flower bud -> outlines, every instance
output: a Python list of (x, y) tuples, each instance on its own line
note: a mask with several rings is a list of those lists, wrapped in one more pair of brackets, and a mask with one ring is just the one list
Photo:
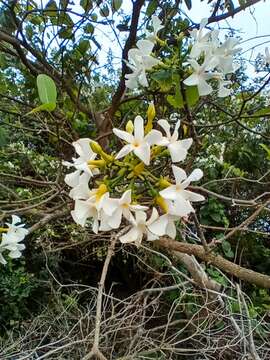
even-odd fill
[(165, 200), (162, 196), (158, 195), (155, 199), (156, 204), (166, 213), (168, 212), (168, 205)]
[(134, 126), (132, 121), (130, 120), (129, 120), (126, 125), (126, 131), (131, 134), (132, 134), (134, 130)]
[(88, 161), (88, 165), (92, 168), (101, 168), (105, 166), (106, 164), (105, 160), (101, 159), (99, 160), (90, 160)]
[(171, 184), (168, 180), (164, 178), (160, 178), (160, 180), (158, 182), (158, 186), (162, 188), (166, 188), (170, 186), (171, 186)]
[(101, 154), (102, 150), (103, 151), (101, 146), (95, 141), (91, 141), (90, 144), (91, 149), (97, 154)]
[(97, 190), (96, 195), (96, 200), (100, 200), (100, 199), (102, 196), (103, 195), (108, 191), (107, 186), (103, 183), (101, 184), (100, 184)]
[(145, 165), (143, 162), (141, 162), (135, 166), (133, 172), (135, 176), (138, 176), (143, 172)]
[(147, 123), (145, 127), (145, 134), (149, 133), (152, 130), (153, 126), (153, 120), (156, 114), (155, 107), (153, 102), (152, 101), (149, 105), (147, 112), (147, 119), (148, 119)]

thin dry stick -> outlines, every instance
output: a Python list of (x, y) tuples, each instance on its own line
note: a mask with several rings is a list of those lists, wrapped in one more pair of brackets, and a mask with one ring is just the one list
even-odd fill
[(103, 292), (108, 269), (111, 259), (114, 254), (115, 245), (120, 236), (124, 234), (128, 229), (130, 227), (126, 227), (119, 232), (119, 233), (112, 236), (110, 246), (109, 244), (107, 255), (104, 263), (100, 280), (98, 287), (97, 306), (96, 310), (95, 325), (94, 342), (91, 351), (85, 356), (84, 356), (82, 360), (88, 360), (95, 356), (101, 360), (107, 360), (106, 358), (99, 349), (100, 330), (101, 322), (102, 304), (103, 296)]
[(208, 251), (210, 250), (204, 235), (203, 230), (202, 230), (199, 222), (197, 217), (195, 213), (193, 215), (194, 222), (199, 236), (201, 240), (203, 246), (206, 252), (210, 252)]
[(264, 209), (269, 203), (270, 205), (270, 199), (269, 199), (263, 203), (263, 204), (258, 207), (256, 211), (254, 211), (254, 213), (238, 226), (236, 227), (227, 234), (223, 239), (224, 240), (228, 239), (229, 238), (233, 235), (240, 229), (247, 226), (256, 219), (256, 218)]

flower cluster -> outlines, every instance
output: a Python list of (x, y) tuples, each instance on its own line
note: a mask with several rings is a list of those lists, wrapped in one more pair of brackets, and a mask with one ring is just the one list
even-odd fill
[(25, 224), (21, 224), (21, 220), (17, 215), (12, 215), (12, 223), (5, 223), (9, 228), (0, 228), (0, 230), (3, 234), (2, 235), (2, 240), (0, 244), (0, 263), (5, 265), (7, 262), (3, 256), (2, 252), (9, 251), (8, 257), (12, 258), (19, 258), (21, 255), (21, 251), (25, 249), (25, 245), (21, 243), (24, 239), (27, 234), (28, 234), (28, 230), (24, 228)]
[(227, 38), (222, 44), (219, 39), (219, 30), (212, 30), (205, 33), (205, 27), (207, 23), (208, 19), (203, 19), (198, 30), (196, 29), (192, 30), (190, 34), (192, 39), (194, 40), (194, 43), (189, 54), (189, 58), (186, 64), (189, 64), (192, 68), (193, 72), (189, 77), (184, 80), (184, 84), (188, 86), (198, 86), (198, 91), (200, 96), (206, 95), (210, 94), (213, 90), (212, 86), (206, 81), (213, 79), (218, 81), (219, 85), (218, 96), (223, 97), (230, 95), (231, 91), (227, 86), (232, 83), (226, 79), (226, 75), (234, 72), (238, 67), (234, 62), (234, 55), (242, 49), (236, 47), (239, 43), (238, 39), (231, 37)]
[(127, 65), (133, 72), (126, 75), (126, 87), (132, 89), (136, 88), (139, 84), (147, 88), (148, 84), (146, 75), (146, 71), (152, 69), (155, 65), (159, 64), (159, 60), (155, 59), (151, 54), (156, 40), (158, 31), (164, 27), (161, 24), (161, 22), (157, 16), (153, 16), (152, 19), (154, 31), (153, 34), (148, 34), (147, 39), (137, 41), (136, 48), (129, 49), (128, 56), (128, 60)]
[[(231, 81), (226, 79), (226, 76), (236, 71), (238, 67), (234, 62), (234, 55), (241, 50), (238, 46), (239, 40), (232, 37), (227, 38), (223, 43), (219, 40), (219, 31), (215, 30), (205, 31), (208, 19), (202, 19), (199, 30), (195, 29), (190, 32), (190, 37), (192, 40), (192, 45), (189, 52), (185, 55), (181, 57), (182, 64), (186, 72), (193, 72), (184, 81), (185, 86), (198, 86), (199, 96), (209, 95), (214, 90), (208, 81), (215, 80), (218, 82), (218, 97), (225, 97), (230, 95), (231, 89), (227, 87), (231, 85)], [(153, 29), (153, 34), (147, 33), (146, 39), (137, 41), (136, 48), (130, 49), (128, 53), (128, 60), (127, 65), (133, 72), (126, 75), (126, 87), (132, 89), (137, 88), (139, 84), (144, 87), (148, 87), (148, 81), (145, 72), (150, 70), (155, 66), (162, 63), (151, 55), (155, 41), (166, 45), (166, 42), (162, 42), (158, 37), (158, 33), (163, 27), (157, 15), (152, 17)]]
[[(162, 119), (157, 122), (161, 130), (152, 129), (152, 122), (155, 115), (154, 107), (151, 103), (148, 110), (148, 120), (145, 126), (142, 116), (136, 116), (134, 123), (129, 121), (126, 126), (126, 131), (114, 128), (113, 132), (117, 137), (125, 142), (121, 150), (117, 153), (107, 154), (99, 144), (89, 139), (81, 139), (73, 143), (75, 150), (80, 157), (73, 159), (73, 163), (64, 163), (69, 167), (73, 166), (75, 171), (66, 175), (65, 181), (71, 187), (70, 196), (75, 202), (71, 215), (76, 223), (85, 226), (89, 218), (93, 232), (116, 230), (123, 224), (130, 224), (130, 230), (120, 238), (120, 242), (141, 244), (144, 234), (148, 240), (154, 240), (165, 234), (175, 239), (176, 233), (176, 222), (195, 211), (191, 203), (204, 200), (203, 196), (190, 191), (188, 187), (192, 181), (198, 181), (204, 175), (200, 169), (195, 169), (189, 177), (184, 170), (175, 164), (185, 159), (193, 139), (178, 139), (178, 130), (180, 126), (179, 120), (171, 133), (169, 121)], [(171, 160), (175, 182), (160, 176), (160, 168), (168, 156)], [(151, 165), (151, 169), (147, 168)]]

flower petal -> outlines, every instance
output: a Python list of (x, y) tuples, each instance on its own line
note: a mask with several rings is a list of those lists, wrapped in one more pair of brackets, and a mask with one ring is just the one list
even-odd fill
[(133, 135), (132, 135), (125, 131), (120, 130), (116, 128), (113, 128), (113, 132), (116, 136), (129, 143), (132, 143), (134, 139)]
[(119, 239), (121, 243), (129, 243), (134, 242), (139, 238), (141, 234), (137, 227), (133, 227), (132, 229), (128, 231), (125, 235), (122, 235)]
[(185, 196), (186, 199), (192, 202), (197, 202), (204, 201), (205, 199), (205, 197), (203, 195), (199, 194), (186, 190), (184, 190)]
[(172, 165), (172, 168), (175, 179), (176, 180), (176, 184), (180, 184), (181, 182), (187, 178), (186, 172), (181, 168), (174, 165)]
[(180, 120), (178, 120), (175, 126), (175, 128), (171, 138), (172, 140), (172, 142), (178, 141), (177, 140), (179, 136), (179, 135), (178, 131), (181, 123)]
[(200, 77), (195, 73), (192, 74), (187, 78), (183, 81), (184, 84), (188, 86), (193, 86), (198, 85), (200, 81)]
[(128, 144), (124, 146), (119, 152), (116, 156), (116, 159), (119, 159), (125, 156), (133, 150), (133, 149), (132, 145)]
[(213, 91), (212, 87), (203, 79), (201, 77), (197, 85), (198, 87), (198, 91), (200, 96), (205, 96), (211, 93)]
[(176, 227), (174, 221), (170, 220), (172, 221), (169, 221), (166, 229), (166, 233), (170, 238), (175, 239), (177, 231), (176, 232)]
[(153, 129), (155, 130), (151, 130), (145, 137), (144, 140), (150, 145), (158, 144), (162, 139), (163, 137), (161, 132), (157, 130)]
[(88, 217), (92, 217), (93, 213), (93, 209), (89, 206), (88, 202), (81, 200), (76, 200), (74, 210), (71, 211), (71, 215), (72, 215), (74, 221), (78, 224), (82, 226), (85, 226), (86, 221)]
[(147, 143), (143, 143), (139, 146), (134, 148), (134, 154), (147, 165), (151, 164), (150, 163), (150, 147)]
[(87, 159), (91, 158), (94, 154), (90, 146), (90, 143), (91, 139), (87, 138), (82, 138), (72, 143), (75, 149), (77, 154), (85, 159)]
[(168, 215), (166, 214), (161, 216), (157, 219), (157, 220), (152, 223), (148, 225), (148, 229), (153, 233), (156, 235), (161, 236), (165, 235), (166, 231), (166, 228), (168, 224)]
[(187, 154), (187, 150), (186, 149), (182, 147), (181, 141), (177, 141), (177, 142), (172, 143), (168, 145), (168, 148), (171, 156), (172, 162), (178, 162), (182, 161), (186, 158)]
[(111, 216), (116, 210), (119, 206), (119, 200), (117, 199), (109, 198), (109, 191), (102, 196), (102, 197), (99, 202), (99, 209), (102, 209), (105, 213), (106, 215)]
[(140, 116), (136, 116), (134, 122), (134, 137), (135, 141), (137, 141), (141, 142), (143, 140), (144, 136), (144, 121), (142, 117)]
[(118, 207), (115, 212), (110, 216), (108, 220), (108, 224), (113, 228), (115, 229), (119, 228), (119, 227), (121, 223), (123, 211), (121, 207)]
[(159, 121), (158, 119), (158, 125), (162, 127), (165, 132), (167, 137), (170, 139), (171, 137), (170, 129), (170, 125), (168, 121), (164, 119), (160, 119)]
[(141, 51), (142, 55), (148, 55), (152, 52), (154, 45), (151, 41), (147, 40), (138, 40), (136, 44), (136, 45), (140, 51)]
[(65, 183), (69, 186), (72, 187), (76, 187), (74, 186), (78, 185), (81, 171), (79, 170), (77, 170), (73, 172), (66, 175), (64, 179)]

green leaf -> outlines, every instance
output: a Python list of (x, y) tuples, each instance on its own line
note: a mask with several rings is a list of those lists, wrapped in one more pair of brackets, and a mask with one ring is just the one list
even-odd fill
[(265, 107), (267, 108), (261, 109), (252, 114), (254, 116), (259, 116), (257, 117), (265, 115), (270, 115), (270, 107)]
[(73, 34), (72, 28), (68, 27), (64, 27), (65, 26), (61, 27), (61, 28), (58, 33), (59, 38), (64, 39), (69, 39), (73, 38), (74, 35)]
[(52, 112), (56, 107), (56, 103), (45, 103), (41, 105), (40, 105), (37, 107), (36, 107), (26, 114), (25, 116), (33, 114), (39, 112), (43, 111)]
[(54, 81), (48, 75), (44, 74), (41, 74), (37, 76), (37, 84), (38, 92), (41, 103), (46, 104), (56, 104), (57, 94), (56, 87)]
[(227, 240), (223, 240), (222, 243), (222, 248), (224, 252), (225, 255), (229, 258), (233, 258), (234, 256), (234, 252), (233, 252), (230, 244)]
[(260, 143), (259, 145), (266, 151), (267, 155), (267, 159), (270, 160), (270, 149), (267, 145)]
[(192, 7), (192, 3), (191, 0), (184, 0), (186, 5), (189, 11)]
[(158, 6), (158, 0), (151, 0), (148, 5), (146, 11), (146, 15), (150, 17), (150, 16), (154, 15), (153, 14), (156, 10)]
[(161, 70), (151, 75), (152, 79), (157, 82), (160, 87), (160, 89), (162, 92), (166, 92), (170, 90), (172, 86), (172, 71), (170, 70)]
[(216, 222), (218, 223), (221, 222), (222, 219), (220, 214), (218, 213), (210, 213), (210, 217)]
[(56, 10), (58, 10), (56, 2), (54, 0), (50, 0), (45, 7), (45, 14), (51, 17), (56, 17), (58, 15), (58, 11)]
[(122, 0), (112, 0), (112, 11), (115, 12), (116, 12), (121, 8), (122, 4)]
[(6, 145), (8, 138), (6, 130), (2, 127), (0, 127), (0, 148), (4, 146), (5, 145)]
[(188, 106), (193, 106), (198, 102), (199, 98), (198, 87), (196, 86), (190, 86), (185, 89), (186, 97), (187, 102)]
[(176, 86), (175, 91), (175, 95), (168, 95), (167, 98), (166, 98), (170, 105), (177, 109), (180, 109), (184, 107), (184, 103), (182, 95), (180, 89), (180, 83), (177, 83)]
[(84, 32), (89, 34), (94, 33), (94, 26), (93, 25), (89, 23), (90, 24), (87, 24), (84, 28)]
[(82, 40), (79, 42), (78, 49), (82, 55), (86, 55), (85, 54), (90, 48), (90, 42), (87, 40)]
[(86, 13), (93, 8), (93, 4), (91, 0), (80, 0), (80, 5), (84, 10)]

